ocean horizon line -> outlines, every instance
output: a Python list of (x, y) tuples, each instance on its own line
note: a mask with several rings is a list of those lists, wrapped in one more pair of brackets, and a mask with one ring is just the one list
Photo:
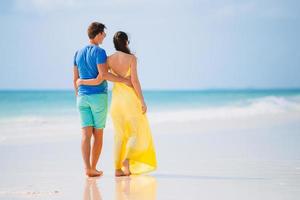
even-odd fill
[[(240, 88), (211, 88), (183, 89), (143, 89), (143, 91), (148, 92), (206, 92), (210, 91), (215, 92), (221, 92), (225, 91), (232, 92), (246, 91), (251, 92), (251, 91), (255, 92), (264, 91), (289, 91), (300, 92), (300, 87), (269, 87), (271, 88), (263, 87), (260, 88), (256, 87), (242, 87)], [(12, 88), (2, 88), (4, 89), (0, 89), (0, 92), (70, 92), (75, 91), (72, 89), (49, 88), (41, 89), (43, 88), (26, 88), (22, 89)], [(109, 92), (111, 92), (111, 89), (108, 89)]]

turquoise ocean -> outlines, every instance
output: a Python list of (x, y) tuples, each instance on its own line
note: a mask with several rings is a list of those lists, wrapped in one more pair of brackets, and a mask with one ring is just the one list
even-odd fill
[[(173, 91), (145, 91), (144, 94), (148, 107), (148, 115), (150, 119), (150, 124), (154, 126), (159, 125), (164, 126), (186, 122), (192, 124), (185, 129), (189, 132), (197, 132), (197, 129), (205, 127), (210, 128), (214, 122), (219, 122), (219, 128), (223, 124), (234, 123), (238, 120), (249, 121), (252, 128), (263, 120), (271, 127), (279, 123), (284, 123), (288, 131), (290, 125), (300, 123), (300, 89), (272, 89), (258, 90), (254, 89), (236, 90), (218, 90)], [(12, 138), (17, 136), (21, 137), (41, 135), (52, 130), (51, 134), (61, 130), (65, 133), (79, 128), (79, 117), (76, 108), (76, 98), (73, 91), (51, 91), (0, 91), (0, 141)], [(110, 117), (108, 115), (108, 128), (111, 128)], [(111, 98), (111, 92), (109, 92), (109, 102)]]
[[(300, 89), (284, 89), (252, 90), (217, 90), (185, 91), (145, 91), (144, 95), (150, 111), (160, 112), (159, 111), (210, 108), (217, 108), (229, 106), (236, 106), (236, 108), (245, 108), (254, 104), (265, 103), (265, 106), (274, 106), (274, 108), (288, 108), (292, 109), (294, 105), (296, 110), (300, 105)], [(76, 98), (73, 91), (0, 91), (0, 120), (10, 118), (25, 116), (41, 116), (70, 115), (76, 114)], [(111, 98), (111, 92), (109, 92), (109, 102)]]

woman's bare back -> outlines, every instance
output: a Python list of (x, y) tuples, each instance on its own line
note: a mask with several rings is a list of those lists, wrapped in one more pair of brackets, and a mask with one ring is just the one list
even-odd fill
[(122, 77), (125, 77), (129, 69), (133, 59), (133, 55), (128, 54), (118, 51), (108, 57), (108, 65), (110, 69), (112, 69), (113, 72)]

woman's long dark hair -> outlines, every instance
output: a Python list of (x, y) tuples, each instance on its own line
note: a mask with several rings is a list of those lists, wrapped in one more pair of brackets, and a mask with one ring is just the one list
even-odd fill
[(128, 37), (126, 33), (121, 31), (117, 31), (119, 32), (116, 32), (113, 38), (113, 41), (115, 49), (118, 51), (125, 52), (123, 53), (131, 54), (131, 52), (129, 48), (127, 47)]

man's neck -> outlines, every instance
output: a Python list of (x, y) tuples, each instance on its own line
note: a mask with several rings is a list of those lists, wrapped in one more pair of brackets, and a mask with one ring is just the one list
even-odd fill
[(91, 40), (89, 41), (91, 45), (92, 44), (98, 46), (100, 44), (95, 42), (96, 41)]

